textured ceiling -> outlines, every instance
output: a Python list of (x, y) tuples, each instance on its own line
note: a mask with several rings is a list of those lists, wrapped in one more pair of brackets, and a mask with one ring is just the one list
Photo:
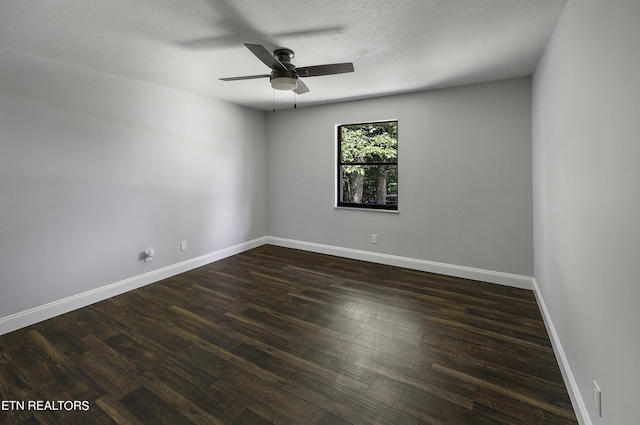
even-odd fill
[(266, 48), (287, 47), (297, 52), (292, 63), (301, 66), (340, 62), (354, 62), (355, 73), (304, 79), (311, 92), (296, 97), (299, 106), (400, 93), (530, 75), (568, 0), (359, 0), (272, 0), (1, 0), (0, 5), (0, 46), (63, 62), (265, 110), (271, 109), (274, 99), (278, 106), (294, 104), (294, 93), (272, 91), (268, 79), (222, 82), (217, 78), (268, 73), (269, 69), (243, 46), (243, 42), (263, 44)]

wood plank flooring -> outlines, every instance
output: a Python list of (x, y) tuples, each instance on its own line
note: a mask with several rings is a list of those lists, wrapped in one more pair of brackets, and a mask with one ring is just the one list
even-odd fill
[[(0, 424), (244, 424), (344, 425), (351, 424), (414, 425), (488, 424), (573, 425), (577, 423), (532, 292), (501, 286), (265, 245), (264, 246), (0, 337), (0, 404)], [(88, 401), (88, 409), (30, 409), (27, 402), (34, 401)], [(10, 401), (23, 401), (25, 408), (6, 409)]]

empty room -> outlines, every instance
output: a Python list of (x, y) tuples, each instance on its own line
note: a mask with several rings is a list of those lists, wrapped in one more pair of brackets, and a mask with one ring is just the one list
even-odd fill
[(74, 424), (515, 425), (636, 425), (640, 416), (640, 165), (640, 0), (358, 0), (343, 2), (228, 0), (155, 1), (3, 0), (0, 4), (0, 424)]

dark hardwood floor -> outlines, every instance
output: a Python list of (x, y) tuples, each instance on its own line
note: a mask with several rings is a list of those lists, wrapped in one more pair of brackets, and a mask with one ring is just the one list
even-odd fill
[[(437, 425), (464, 424), (577, 424), (561, 375), (532, 292), (501, 286), (270, 246), (264, 246), (0, 337), (0, 402), (22, 401), (25, 409), (0, 410), (0, 423), (11, 424), (327, 424)], [(68, 409), (74, 404), (28, 406), (29, 401), (88, 401), (87, 408)]]

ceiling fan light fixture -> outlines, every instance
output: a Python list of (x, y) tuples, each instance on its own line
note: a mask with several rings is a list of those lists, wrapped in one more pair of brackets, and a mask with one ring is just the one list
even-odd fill
[(271, 85), (273, 89), (280, 90), (294, 90), (297, 88), (298, 84), (297, 78), (286, 76), (280, 76), (276, 77), (271, 77)]

